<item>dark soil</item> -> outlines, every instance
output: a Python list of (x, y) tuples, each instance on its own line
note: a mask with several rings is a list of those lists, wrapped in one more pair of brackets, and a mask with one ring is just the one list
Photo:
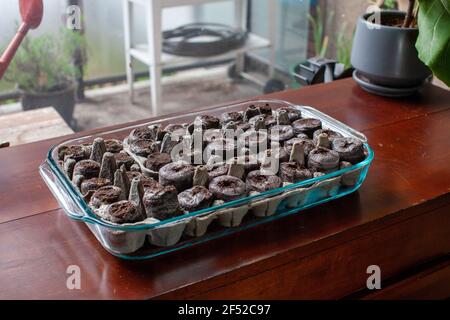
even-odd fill
[[(382, 16), (381, 19), (380, 25), (386, 26), (397, 27), (401, 28), (403, 25), (405, 19), (404, 17), (396, 16)], [(417, 22), (415, 19), (411, 25), (411, 27), (415, 27), (417, 26)]]

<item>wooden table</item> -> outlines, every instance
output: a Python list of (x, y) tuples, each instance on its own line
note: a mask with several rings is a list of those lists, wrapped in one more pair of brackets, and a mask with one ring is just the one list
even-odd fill
[(53, 107), (48, 107), (39, 109), (0, 116), (0, 141), (9, 141), (12, 146), (23, 144), (56, 137), (73, 133), (73, 131), (59, 114)]
[[(288, 298), (446, 298), (450, 295), (450, 93), (430, 85), (417, 96), (406, 99), (386, 99), (363, 92), (351, 79), (318, 86), (275, 94), (270, 97), (313, 106), (366, 134), (375, 152), (375, 159), (365, 183), (360, 191), (341, 199), (281, 220), (150, 261), (130, 262), (120, 260), (105, 252), (84, 225), (68, 219), (57, 204), (38, 174), (38, 166), (44, 159), (48, 148), (66, 137), (0, 150), (0, 298), (111, 298), (115, 299), (182, 298)], [(383, 280), (381, 292), (366, 290), (367, 270), (368, 265), (380, 265)], [(72, 264), (81, 268), (81, 290), (66, 289), (67, 269)]]

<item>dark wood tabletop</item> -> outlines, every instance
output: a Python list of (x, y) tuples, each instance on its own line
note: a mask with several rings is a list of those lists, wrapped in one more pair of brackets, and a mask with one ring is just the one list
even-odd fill
[[(71, 220), (64, 214), (39, 175), (38, 169), (51, 146), (69, 138), (87, 134), (83, 133), (0, 150), (0, 298), (91, 299), (209, 298), (238, 299), (356, 298), (449, 298), (450, 292), (450, 92), (430, 85), (414, 96), (406, 99), (388, 99), (366, 93), (351, 80), (341, 81), (273, 94), (264, 97), (282, 99), (293, 103), (312, 106), (364, 133), (375, 152), (375, 158), (365, 182), (360, 190), (346, 197), (261, 226), (148, 261), (125, 261), (112, 256), (103, 249), (85, 225)], [(379, 265), (382, 273), (382, 290), (374, 292), (366, 289), (367, 269), (371, 265)], [(68, 276), (67, 268), (72, 265), (79, 266), (81, 271), (81, 290), (68, 290), (66, 284)]]

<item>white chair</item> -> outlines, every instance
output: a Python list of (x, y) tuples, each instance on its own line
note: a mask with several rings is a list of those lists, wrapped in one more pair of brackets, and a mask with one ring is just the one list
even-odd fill
[[(152, 110), (155, 115), (162, 114), (161, 78), (162, 74), (163, 67), (188, 65), (200, 60), (199, 58), (181, 57), (165, 54), (162, 51), (162, 11), (166, 8), (179, 6), (194, 5), (217, 2), (231, 1), (235, 1), (235, 27), (245, 30), (247, 25), (247, 16), (246, 12), (247, 4), (247, 0), (123, 0), (124, 30), (127, 81), (129, 86), (129, 92), (132, 103), (134, 99), (134, 82), (133, 59), (140, 61), (149, 67), (151, 84), (150, 89)], [(210, 61), (236, 57), (236, 69), (237, 73), (244, 75), (243, 70), (245, 53), (255, 50), (266, 48), (272, 49), (269, 60), (269, 77), (272, 77), (274, 72), (275, 54), (274, 42), (275, 36), (275, 18), (268, 20), (269, 39), (265, 39), (254, 34), (250, 34), (246, 46), (223, 55), (205, 58), (201, 58), (201, 61)], [(133, 44), (131, 40), (132, 10), (132, 5), (138, 5), (146, 12), (147, 32), (147, 44)], [(276, 0), (269, 0), (270, 17), (276, 17)], [(245, 74), (245, 78), (251, 79), (251, 76)]]

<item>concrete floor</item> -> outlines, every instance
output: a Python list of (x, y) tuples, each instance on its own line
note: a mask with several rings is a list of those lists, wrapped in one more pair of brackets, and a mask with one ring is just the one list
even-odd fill
[[(216, 68), (211, 70), (199, 70), (181, 73), (173, 77), (166, 77), (163, 82), (163, 113), (167, 114), (179, 111), (189, 112), (190, 110), (235, 100), (248, 98), (263, 94), (260, 87), (245, 81), (233, 82), (228, 79), (225, 68)], [(148, 85), (146, 81), (138, 84), (135, 97), (135, 104), (130, 103), (126, 85), (87, 92), (87, 100), (77, 104), (74, 115), (77, 124), (74, 130), (81, 131), (152, 117)]]

